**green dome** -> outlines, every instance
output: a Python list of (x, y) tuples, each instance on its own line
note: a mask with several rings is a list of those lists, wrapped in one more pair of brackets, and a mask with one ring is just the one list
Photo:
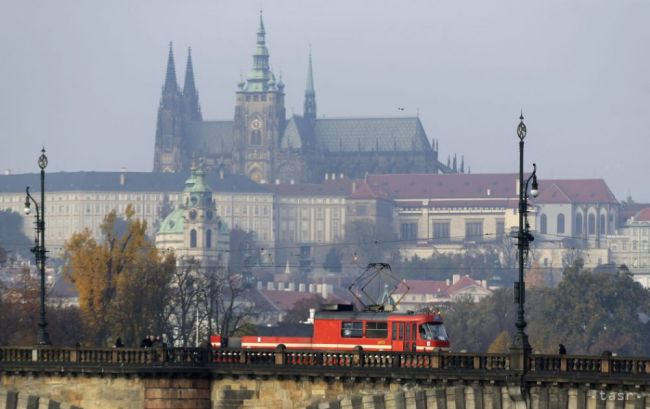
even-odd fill
[(164, 234), (177, 233), (184, 234), (184, 211), (181, 207), (173, 211), (164, 219), (158, 232), (160, 234)]
[(190, 177), (186, 180), (185, 185), (184, 191), (188, 193), (205, 193), (212, 192), (210, 188), (207, 184), (205, 180), (205, 172), (201, 169), (192, 168)]

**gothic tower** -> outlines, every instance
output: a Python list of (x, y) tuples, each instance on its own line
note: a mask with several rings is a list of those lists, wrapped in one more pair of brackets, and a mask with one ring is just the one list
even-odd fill
[(185, 118), (186, 121), (195, 121), (199, 122), (202, 121), (202, 117), (197, 90), (195, 84), (191, 50), (191, 46), (188, 50), (188, 54), (184, 81), (183, 94), (182, 93), (183, 98)]
[(159, 107), (158, 112), (155, 142), (154, 165), (154, 171), (173, 172), (180, 170), (182, 166), (183, 99), (177, 84), (173, 53), (172, 43), (170, 41), (166, 75)]
[(317, 112), (316, 107), (316, 97), (315, 93), (313, 76), (312, 59), (311, 49), (310, 48), (309, 57), (309, 63), (308, 67), (307, 80), (305, 92), (304, 111), (303, 115), (305, 119), (309, 120), (312, 127), (315, 125), (316, 116)]
[(276, 158), (280, 142), (280, 137), (285, 125), (286, 117), (284, 102), (284, 85), (281, 80), (277, 82), (269, 67), (269, 54), (265, 41), (265, 29), (261, 13), (257, 37), (256, 49), (253, 58), (253, 66), (245, 81), (239, 82), (236, 97), (234, 124), (234, 139), (233, 166), (235, 172), (245, 174), (256, 182), (273, 180)]

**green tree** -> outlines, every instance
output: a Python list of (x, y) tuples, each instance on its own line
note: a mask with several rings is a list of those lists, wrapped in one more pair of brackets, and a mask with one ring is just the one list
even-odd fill
[(8, 210), (0, 210), (0, 247), (7, 251), (17, 251), (24, 255), (28, 255), (28, 251), (33, 242), (23, 233), (23, 219), (19, 213)]
[(326, 270), (334, 272), (342, 272), (342, 254), (340, 250), (334, 247), (331, 247), (325, 257), (323, 266)]
[(313, 308), (318, 309), (320, 305), (324, 303), (325, 300), (318, 294), (314, 294), (313, 296), (302, 299), (296, 302), (290, 310), (289, 310), (284, 318), (283, 322), (290, 323), (298, 323), (306, 321), (310, 315), (310, 309)]
[(121, 233), (117, 231), (120, 224), (115, 210), (107, 214), (101, 226), (102, 240), (97, 242), (88, 230), (73, 235), (65, 246), (64, 271), (66, 275), (73, 283), (79, 293), (80, 310), (86, 339), (91, 345), (105, 345), (109, 339), (120, 337), (128, 344), (134, 344), (146, 334), (161, 334), (159, 314), (168, 298), (171, 276), (175, 266), (175, 260), (173, 255), (162, 256), (146, 236), (146, 222), (135, 219), (133, 207), (128, 206), (125, 213), (126, 230)]
[(357, 220), (347, 223), (345, 228), (346, 234), (346, 242), (349, 242), (350, 255), (359, 266), (364, 267), (369, 263), (387, 262), (394, 265), (399, 259), (399, 252), (397, 244), (397, 237), (390, 226), (382, 223), (378, 224), (367, 220)]
[(650, 345), (646, 342), (650, 334), (650, 322), (641, 318), (650, 315), (650, 292), (632, 279), (631, 275), (623, 270), (613, 273), (595, 273), (583, 267), (581, 260), (576, 260), (564, 273), (564, 278), (556, 290), (543, 293), (533, 300), (537, 313), (531, 316), (530, 336), (544, 339), (542, 347), (545, 352), (556, 351), (558, 343), (562, 343), (574, 353), (599, 354), (606, 349), (624, 355), (636, 354), (641, 355), (650, 353)]

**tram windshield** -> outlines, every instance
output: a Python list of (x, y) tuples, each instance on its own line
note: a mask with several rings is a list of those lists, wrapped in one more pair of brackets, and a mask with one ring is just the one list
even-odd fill
[(446, 331), (442, 323), (429, 322), (424, 324), (420, 325), (420, 335), (422, 339), (427, 340), (435, 340), (446, 341), (448, 338)]

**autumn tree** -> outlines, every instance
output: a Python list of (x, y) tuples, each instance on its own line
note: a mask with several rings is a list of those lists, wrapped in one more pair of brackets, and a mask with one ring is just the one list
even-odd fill
[(146, 222), (136, 219), (131, 205), (125, 210), (124, 231), (120, 233), (120, 221), (115, 210), (106, 215), (100, 228), (102, 240), (96, 241), (89, 230), (74, 234), (65, 245), (64, 273), (73, 283), (79, 293), (79, 303), (87, 341), (95, 345), (103, 345), (111, 338), (121, 337), (125, 343), (133, 345), (146, 334), (161, 334), (162, 324), (159, 317), (169, 293), (171, 275), (174, 270), (175, 260), (172, 255), (161, 255), (146, 236)]
[(504, 330), (505, 331), (501, 331), (489, 346), (487, 350), (488, 353), (504, 353), (509, 352), (510, 344), (511, 344), (509, 332)]

